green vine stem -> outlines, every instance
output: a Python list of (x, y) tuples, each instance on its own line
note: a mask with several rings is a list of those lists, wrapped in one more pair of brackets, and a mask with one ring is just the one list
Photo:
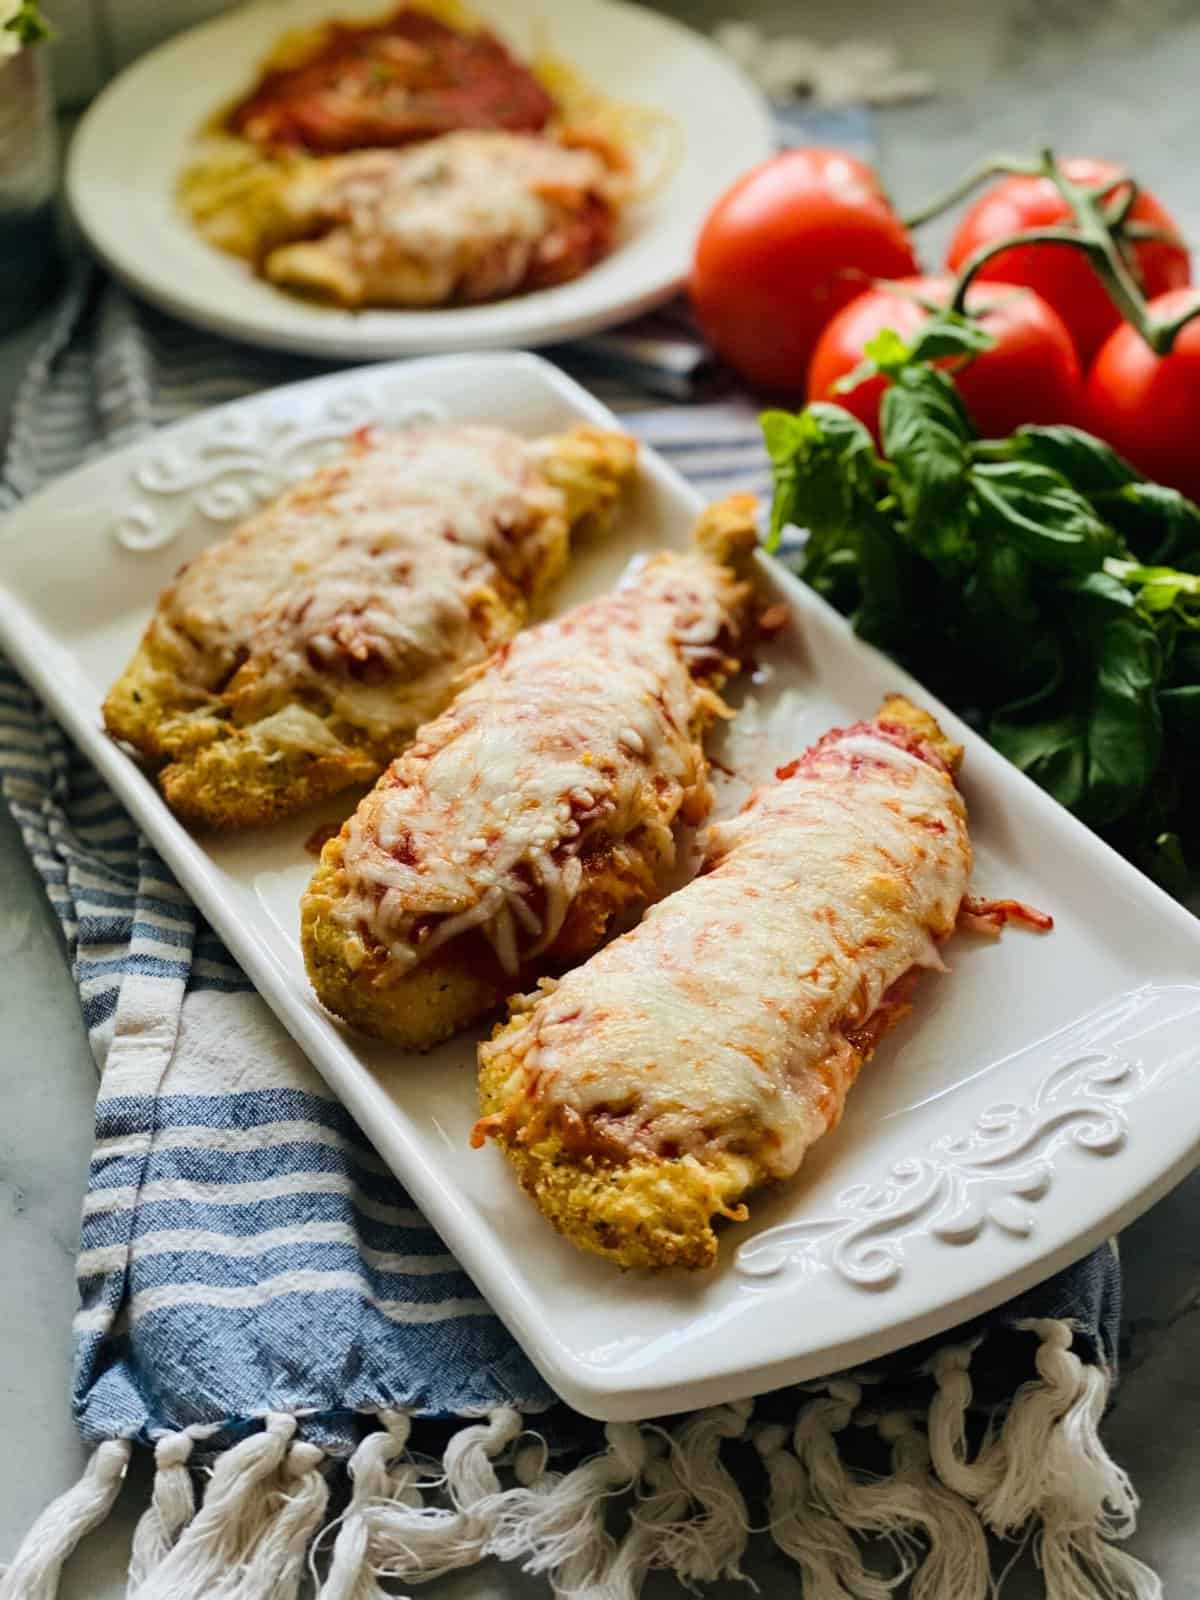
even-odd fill
[(1129, 220), (1139, 192), (1137, 183), (1126, 174), (1118, 174), (1100, 189), (1088, 189), (1070, 180), (1051, 150), (1044, 150), (1036, 163), (995, 156), (974, 169), (952, 190), (905, 221), (913, 227), (942, 213), (988, 178), (1006, 174), (1047, 178), (1054, 185), (1073, 216), (1073, 226), (1049, 227), (1015, 233), (982, 245), (962, 264), (948, 307), (962, 314), (970, 285), (988, 260), (1015, 246), (1042, 244), (1076, 249), (1085, 253), (1115, 306), (1157, 355), (1168, 355), (1183, 327), (1200, 316), (1200, 301), (1170, 320), (1158, 321), (1151, 314), (1134, 273), (1131, 242), (1149, 238), (1164, 239), (1170, 236)]
[(904, 227), (914, 229), (935, 218), (967, 197), (983, 183), (995, 177), (1007, 175), (1038, 176), (1041, 171), (1039, 164), (1004, 155), (996, 155), (985, 160), (969, 170), (953, 187), (922, 209), (903, 217)]
[(1140, 186), (1130, 178), (1120, 178), (1117, 183), (1104, 191), (1104, 197), (1108, 203), (1103, 207), (1102, 214), (1105, 225), (1114, 231), (1124, 229), (1129, 221), (1131, 212), (1140, 194)]

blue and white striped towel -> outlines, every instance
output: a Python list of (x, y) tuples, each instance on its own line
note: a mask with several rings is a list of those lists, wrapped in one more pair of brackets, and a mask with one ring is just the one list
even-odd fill
[[(66, 1554), (112, 1505), (134, 1443), (155, 1449), (154, 1495), (136, 1531), (129, 1592), (140, 1600), (255, 1600), (296, 1595), (323, 1527), (322, 1600), (383, 1600), (378, 1575), (417, 1581), (497, 1555), (547, 1575), (557, 1591), (631, 1600), (653, 1567), (690, 1581), (737, 1574), (754, 1524), (821, 1594), (884, 1599), (889, 1585), (866, 1568), (858, 1544), (883, 1534), (905, 1570), (921, 1572), (923, 1600), (982, 1600), (988, 1591), (987, 1532), (1016, 1537), (1039, 1521), (1050, 1594), (1080, 1596), (1085, 1571), (1112, 1593), (1155, 1594), (1153, 1575), (1112, 1543), (1132, 1530), (1135, 1497), (1097, 1439), (1114, 1360), (1119, 1282), (1114, 1257), (1105, 1250), (993, 1317), (889, 1362), (884, 1370), (698, 1413), (671, 1425), (591, 1425), (559, 1403), (287, 1036), (105, 787), (9, 669), (0, 674), (0, 784), (60, 918), (101, 1076), (94, 1156), (82, 1222), (74, 1406), (83, 1435), (97, 1447), (83, 1478), (38, 1520), (0, 1584), (0, 1600), (49, 1600)], [(18, 400), (1, 491), (12, 499), (66, 468), (198, 408), (317, 370), (314, 364), (232, 347), (181, 328), (91, 275), (76, 288)], [(610, 385), (606, 394), (628, 424), (708, 493), (766, 485), (753, 405), (735, 396), (687, 409), (648, 403)], [(606, 1508), (621, 1495), (628, 1515), (619, 1536), (605, 1528)], [(212, 1470), (199, 1508), (188, 1461)], [(996, 1420), (982, 1440), (968, 1418), (982, 1407)], [(349, 1503), (330, 1521), (329, 1494), (350, 1487)]]

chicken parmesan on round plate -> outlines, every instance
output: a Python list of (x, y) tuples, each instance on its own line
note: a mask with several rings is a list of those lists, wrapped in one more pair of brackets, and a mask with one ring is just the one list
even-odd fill
[[(567, 281), (585, 271), (613, 248), (622, 208), (650, 183), (669, 180), (674, 126), (668, 117), (603, 96), (567, 63), (543, 51), (526, 64), (458, 0), (404, 0), (393, 12), (365, 22), (333, 20), (286, 34), (269, 55), (252, 90), (211, 120), (178, 187), (183, 207), (207, 241), (249, 261), (257, 273), (278, 286), (354, 309), (370, 306), (420, 308), (494, 300)], [(658, 171), (651, 178), (644, 161), (657, 144)]]
[(418, 353), (531, 347), (587, 334), (650, 309), (682, 286), (701, 219), (724, 188), (774, 147), (769, 109), (730, 58), (679, 22), (627, 0), (471, 0), (470, 9), (447, 0), (290, 0), (288, 5), (239, 6), (162, 44), (124, 70), (90, 106), (72, 142), (65, 178), (72, 211), (92, 247), (119, 278), (176, 316), (246, 342), (328, 358), (372, 359)]

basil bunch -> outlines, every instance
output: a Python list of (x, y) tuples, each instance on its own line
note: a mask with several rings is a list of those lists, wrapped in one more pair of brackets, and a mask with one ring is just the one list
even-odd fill
[(988, 337), (968, 319), (943, 312), (908, 346), (887, 332), (869, 346), (866, 372), (882, 371), (890, 380), (880, 406), (881, 458), (866, 427), (836, 403), (814, 403), (797, 415), (772, 410), (761, 419), (776, 479), (769, 542), (773, 549), (785, 524), (807, 530), (806, 542), (788, 563), (818, 592), (850, 617), (860, 635), (894, 656), (1060, 802), (1104, 835), (1173, 893), (1184, 895), (1200, 866), (1200, 509), (1173, 490), (1146, 481), (1099, 440), (1073, 427), (1023, 427), (1005, 440), (979, 440), (947, 373), (929, 361), (974, 353)]

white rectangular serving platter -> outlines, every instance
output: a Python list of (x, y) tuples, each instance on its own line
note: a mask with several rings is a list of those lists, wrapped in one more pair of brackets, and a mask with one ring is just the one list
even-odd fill
[[(476, 1032), (418, 1059), (357, 1038), (324, 1014), (306, 983), (297, 942), (298, 900), (314, 863), (304, 846), (317, 824), (348, 812), (355, 797), (266, 831), (194, 838), (172, 817), (144, 773), (101, 731), (100, 700), (135, 644), (158, 592), (180, 564), (364, 421), (401, 424), (416, 415), (481, 420), (535, 435), (585, 419), (615, 426), (612, 414), (550, 365), (527, 354), (441, 358), (365, 369), (277, 390), (195, 418), (79, 471), (33, 498), (0, 524), (0, 644), (124, 801), (288, 1029), (350, 1110), (553, 1387), (578, 1410), (606, 1420), (642, 1417), (747, 1395), (867, 1360), (989, 1308), (1082, 1254), (1176, 1183), (1200, 1156), (1200, 923), (1100, 842), (884, 658), (857, 640), (841, 618), (767, 557), (761, 562), (764, 591), (790, 605), (791, 620), (735, 695), (742, 709), (715, 752), (734, 775), (721, 780), (720, 811), (829, 727), (871, 714), (884, 692), (906, 689), (964, 742), (978, 892), (1027, 899), (1056, 917), (1050, 936), (1011, 931), (997, 943), (960, 935), (946, 950), (951, 973), (924, 979), (913, 1016), (885, 1041), (851, 1096), (846, 1118), (791, 1183), (755, 1199), (751, 1223), (726, 1229), (717, 1268), (702, 1275), (622, 1273), (560, 1240), (519, 1190), (497, 1150), (471, 1151)], [(637, 489), (613, 532), (580, 548), (557, 602), (564, 607), (609, 586), (636, 551), (683, 542), (700, 498), (647, 449)]]

